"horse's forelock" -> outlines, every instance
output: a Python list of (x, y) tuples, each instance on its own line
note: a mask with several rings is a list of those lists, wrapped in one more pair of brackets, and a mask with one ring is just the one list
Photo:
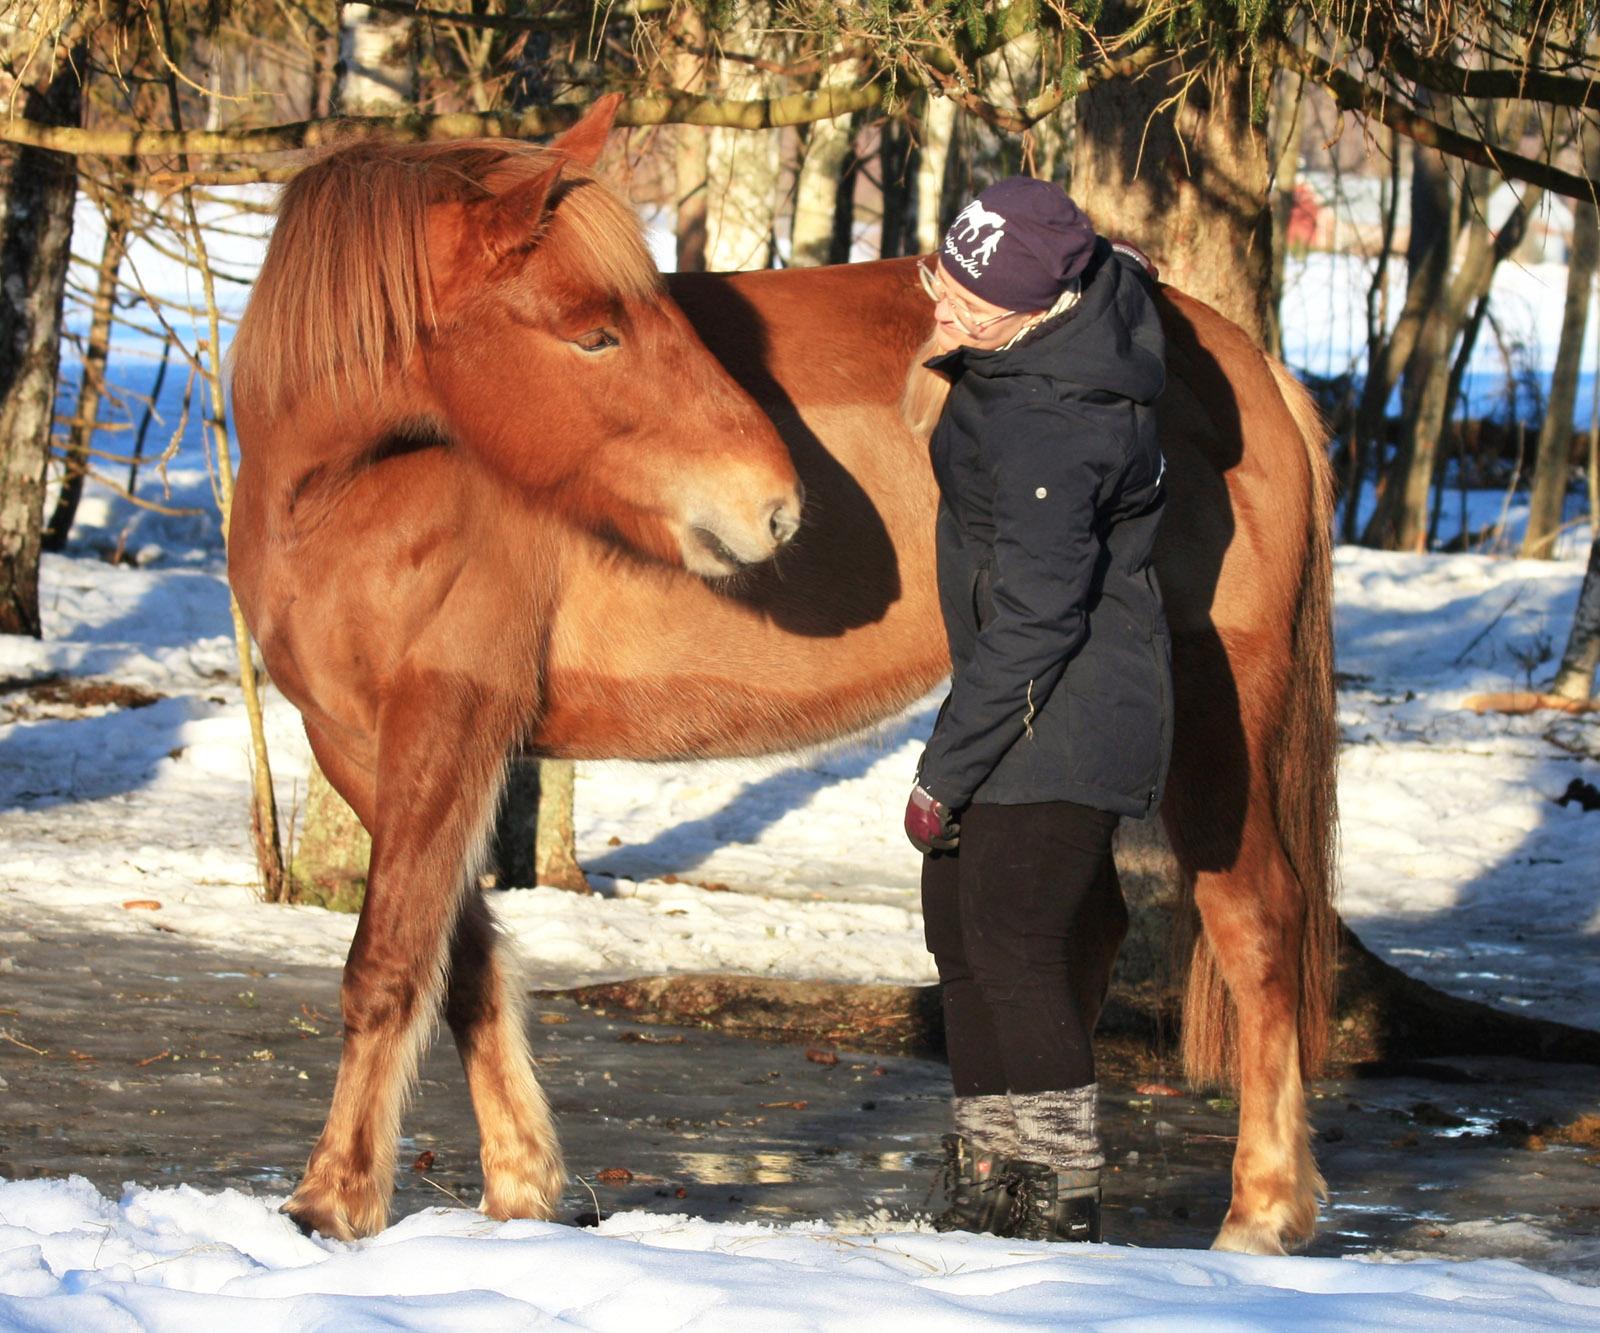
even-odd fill
[(400, 145), (366, 140), (329, 151), (290, 181), (280, 198), (277, 225), (231, 350), (235, 396), (267, 412), (330, 375), (377, 388), (387, 367), (408, 360), (423, 329), (433, 321), (426, 220), (429, 209), (441, 203), (478, 200), (500, 194), (558, 165), (562, 170), (538, 244), (559, 249), (558, 262), (570, 276), (626, 300), (653, 299), (662, 282), (635, 217), (616, 193), (567, 155), (545, 147), (501, 140)]
[(596, 288), (630, 301), (654, 299), (662, 289), (662, 280), (636, 217), (610, 186), (577, 167), (568, 167), (552, 196), (553, 218), (541, 243), (559, 249), (556, 260), (566, 272)]

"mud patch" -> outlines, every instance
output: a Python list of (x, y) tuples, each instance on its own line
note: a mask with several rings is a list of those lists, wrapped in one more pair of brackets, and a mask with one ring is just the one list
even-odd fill
[(137, 709), (155, 704), (168, 696), (125, 683), (112, 681), (79, 680), (57, 674), (43, 677), (0, 679), (0, 709), (13, 721), (47, 719), (66, 720), (104, 713), (113, 709)]

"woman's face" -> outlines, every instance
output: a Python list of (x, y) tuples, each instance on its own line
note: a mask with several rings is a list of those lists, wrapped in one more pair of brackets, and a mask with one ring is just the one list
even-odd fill
[(1004, 346), (1028, 323), (1036, 319), (1041, 312), (1012, 311), (982, 300), (953, 281), (941, 262), (935, 261), (932, 268), (923, 260), (919, 267), (924, 287), (935, 302), (936, 338), (941, 351), (949, 351), (962, 346), (986, 350), (992, 350)]

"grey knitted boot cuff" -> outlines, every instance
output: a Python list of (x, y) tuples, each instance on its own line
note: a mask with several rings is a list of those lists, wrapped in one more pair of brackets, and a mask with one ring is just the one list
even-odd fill
[(1005, 1093), (970, 1097), (953, 1097), (954, 1125), (979, 1151), (1004, 1156), (1016, 1156), (1019, 1148), (1019, 1140), (1010, 1100)]
[(1009, 1093), (1008, 1099), (1015, 1121), (1019, 1147), (1015, 1155), (1026, 1161), (1044, 1164), (1056, 1170), (1095, 1170), (1105, 1165), (1097, 1130), (1098, 1084), (1091, 1084), (1081, 1088), (1026, 1094)]

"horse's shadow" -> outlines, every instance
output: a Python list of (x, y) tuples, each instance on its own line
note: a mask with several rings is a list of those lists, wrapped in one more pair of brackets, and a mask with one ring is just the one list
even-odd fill
[(771, 335), (754, 306), (730, 284), (702, 275), (675, 275), (671, 280), (673, 296), (711, 353), (767, 414), (783, 438), (807, 494), (802, 525), (792, 544), (774, 560), (746, 571), (724, 593), (757, 611), (787, 632), (808, 637), (837, 637), (849, 630), (879, 621), (903, 593), (898, 558), (891, 535), (872, 498), (806, 423), (798, 406), (773, 372)]

